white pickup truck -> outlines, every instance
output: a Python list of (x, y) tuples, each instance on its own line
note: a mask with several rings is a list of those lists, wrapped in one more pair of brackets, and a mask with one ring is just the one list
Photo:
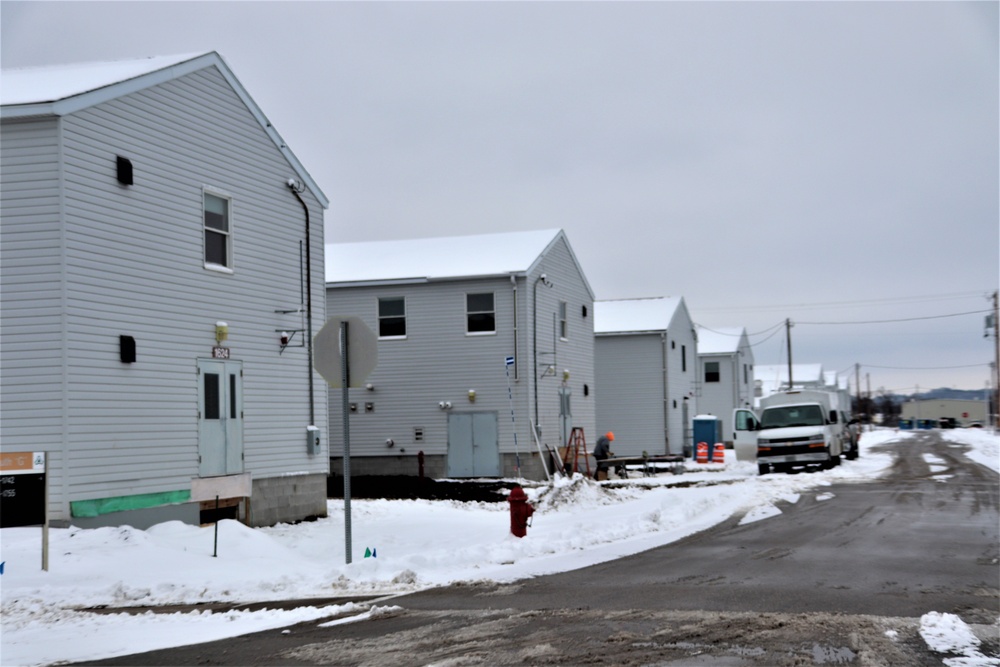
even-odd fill
[(759, 474), (787, 470), (795, 466), (814, 465), (829, 467), (839, 465), (841, 454), (855, 459), (858, 448), (853, 444), (846, 415), (836, 408), (836, 399), (828, 392), (817, 390), (796, 390), (776, 393), (761, 399), (759, 420), (741, 419), (734, 414), (737, 442), (747, 442), (752, 435), (756, 441), (756, 456)]

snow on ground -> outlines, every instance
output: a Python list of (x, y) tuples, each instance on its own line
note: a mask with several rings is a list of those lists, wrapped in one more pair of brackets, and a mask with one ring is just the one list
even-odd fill
[[(352, 500), (352, 564), (346, 564), (343, 501), (329, 500), (329, 517), (317, 521), (253, 529), (234, 521), (219, 522), (217, 557), (213, 557), (215, 529), (167, 521), (144, 531), (128, 527), (51, 529), (49, 571), (41, 571), (41, 529), (11, 528), (0, 530), (0, 600), (3, 614), (0, 653), (4, 665), (42, 665), (60, 661), (95, 660), (190, 643), (204, 642), (341, 614), (369, 615), (368, 605), (307, 606), (289, 610), (120, 614), (96, 614), (78, 610), (96, 606), (118, 607), (219, 602), (249, 602), (396, 594), (459, 581), (503, 582), (583, 567), (663, 545), (709, 528), (736, 514), (751, 522), (779, 514), (782, 503), (796, 503), (803, 492), (817, 491), (824, 500), (836, 502), (835, 496), (821, 489), (836, 482), (875, 480), (891, 466), (891, 455), (870, 451), (878, 444), (915, 435), (880, 429), (862, 436), (862, 456), (831, 470), (810, 474), (758, 476), (755, 464), (736, 461), (729, 450), (725, 464), (688, 465), (685, 473), (596, 483), (580, 477), (556, 480), (551, 486), (525, 485), (536, 512), (525, 539), (510, 536), (508, 504), (435, 501)], [(967, 429), (942, 432), (945, 437), (970, 448), (969, 456), (997, 470), (999, 436)], [(924, 626), (958, 644), (968, 629), (960, 620), (925, 616)], [(964, 644), (970, 651), (952, 650), (975, 661), (974, 645)]]

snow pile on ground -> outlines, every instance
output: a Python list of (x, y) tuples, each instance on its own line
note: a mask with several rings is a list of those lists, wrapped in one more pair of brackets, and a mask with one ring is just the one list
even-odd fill
[(964, 428), (962, 429), (952, 429), (941, 431), (947, 440), (965, 445), (971, 449), (965, 455), (980, 464), (1000, 473), (1000, 439), (989, 430), (978, 428)]
[(929, 648), (939, 653), (950, 654), (958, 657), (947, 657), (942, 660), (949, 667), (985, 667), (998, 665), (996, 659), (982, 655), (979, 651), (980, 641), (968, 626), (957, 615), (945, 613), (931, 612), (921, 617), (920, 633)]
[[(128, 527), (51, 529), (49, 571), (41, 571), (41, 531), (38, 527), (2, 529), (0, 590), (3, 614), (2, 657), (3, 665), (39, 665), (62, 661), (94, 660), (189, 643), (208, 641), (366, 609), (349, 605), (300, 607), (293, 610), (120, 614), (97, 614), (79, 611), (91, 607), (131, 607), (219, 602), (249, 602), (396, 594), (456, 582), (504, 582), (583, 567), (667, 544), (738, 515), (755, 521), (780, 513), (781, 504), (797, 502), (800, 494), (844, 481), (863, 482), (876, 479), (891, 467), (892, 455), (871, 451), (878, 444), (914, 435), (883, 430), (863, 434), (861, 458), (814, 474), (758, 476), (755, 464), (736, 461), (730, 449), (724, 464), (686, 465), (687, 472), (596, 483), (581, 476), (557, 480), (550, 486), (524, 482), (525, 491), (537, 509), (525, 539), (510, 536), (508, 504), (413, 500), (352, 500), (351, 563), (346, 563), (344, 502), (329, 500), (329, 517), (313, 522), (252, 529), (232, 520), (219, 522), (217, 542), (214, 528), (167, 522), (143, 531)], [(966, 445), (976, 452), (997, 453), (998, 437), (977, 431)], [(943, 432), (950, 439), (967, 433)], [(820, 492), (830, 502), (837, 502), (832, 494)]]

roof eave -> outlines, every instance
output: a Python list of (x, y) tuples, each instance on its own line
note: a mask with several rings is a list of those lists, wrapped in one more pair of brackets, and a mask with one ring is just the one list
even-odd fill
[(296, 176), (309, 188), (324, 209), (329, 208), (329, 200), (312, 178), (222, 58), (217, 52), (211, 51), (160, 69), (64, 98), (43, 103), (22, 105), (8, 105), (0, 107), (0, 118), (26, 118), (34, 116), (64, 116), (100, 103), (142, 90), (152, 86), (167, 82), (214, 65), (240, 98), (271, 140), (289, 163)]
[(599, 337), (608, 336), (635, 335), (648, 335), (653, 334), (660, 335), (668, 333), (668, 329), (663, 329), (637, 330), (595, 332), (594, 335)]
[(517, 278), (526, 278), (526, 273), (518, 271), (511, 271), (502, 273), (490, 274), (480, 274), (457, 276), (433, 277), (416, 277), (349, 281), (326, 281), (326, 287), (331, 288), (386, 286), (437, 283), (476, 280), (503, 279), (508, 281), (511, 276)]

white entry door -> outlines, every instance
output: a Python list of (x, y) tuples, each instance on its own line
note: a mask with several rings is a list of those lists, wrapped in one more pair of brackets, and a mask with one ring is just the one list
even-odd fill
[(199, 377), (199, 476), (204, 477), (243, 473), (243, 446), (242, 361), (199, 359), (198, 363)]

